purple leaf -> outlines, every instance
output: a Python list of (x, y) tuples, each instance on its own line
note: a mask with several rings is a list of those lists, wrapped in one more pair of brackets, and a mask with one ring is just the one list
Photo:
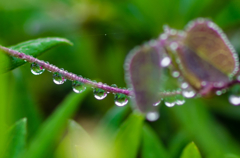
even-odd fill
[(194, 21), (193, 21), (188, 24), (185, 31), (181, 36), (177, 31), (177, 38), (173, 38), (172, 32), (175, 32), (170, 29), (169, 28), (167, 32), (165, 31), (167, 37), (166, 41), (160, 38), (161, 43), (163, 43), (167, 49), (169, 54), (174, 54), (176, 60), (173, 64), (177, 66), (183, 76), (190, 84), (193, 88), (199, 91), (205, 89), (212, 89), (208, 87), (221, 87), (228, 83), (238, 70), (238, 58), (236, 53), (234, 49), (231, 45), (227, 38), (220, 28), (210, 20), (200, 18)]
[(159, 95), (159, 92), (161, 85), (160, 79), (161, 75), (161, 68), (160, 63), (164, 56), (166, 56), (165, 51), (162, 46), (161, 46), (155, 41), (151, 41), (148, 43), (143, 45), (132, 50), (127, 58), (126, 63), (126, 79), (129, 86), (133, 89), (134, 97), (132, 100), (133, 102), (138, 108), (141, 112), (145, 113), (152, 112), (156, 112), (157, 108), (153, 104), (157, 102), (161, 99)]

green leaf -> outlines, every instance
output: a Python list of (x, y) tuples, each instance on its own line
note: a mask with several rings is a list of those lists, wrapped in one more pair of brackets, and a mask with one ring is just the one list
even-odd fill
[[(9, 92), (9, 84), (10, 86), (9, 75), (7, 74), (0, 74), (0, 109), (0, 155), (4, 155), (3, 154), (6, 149), (6, 135), (7, 129), (6, 124), (7, 120), (7, 116), (11, 115), (11, 113), (6, 113), (8, 106), (7, 104), (9, 100), (8, 96)], [(6, 56), (0, 51), (0, 59), (4, 61), (5, 61)], [(1, 64), (0, 65), (0, 72), (4, 66), (8, 64), (6, 61), (5, 63)]]
[[(171, 109), (174, 112), (176, 117), (176, 121), (178, 121), (182, 128), (187, 134), (191, 136), (191, 139), (193, 139), (193, 141), (197, 142), (202, 151), (206, 157), (220, 157), (225, 154), (228, 153), (233, 153), (237, 155), (239, 155), (240, 153), (239, 149), (239, 145), (236, 140), (230, 134), (219, 122), (217, 122), (208, 110), (206, 105), (201, 98), (199, 99), (190, 99), (186, 100), (184, 106), (175, 107)], [(199, 131), (201, 131), (201, 134), (199, 134)], [(227, 144), (229, 145), (224, 145)]]
[(10, 94), (9, 92), (10, 101), (9, 99), (8, 109), (11, 114), (12, 115), (8, 116), (8, 121), (13, 124), (14, 123), (20, 119), (24, 117), (26, 117), (28, 121), (27, 132), (28, 130), (28, 141), (38, 129), (43, 120), (43, 118), (41, 112), (38, 108), (39, 107), (35, 101), (34, 100), (33, 94), (31, 92), (29, 88), (29, 86), (26, 86), (28, 83), (23, 76), (24, 76), (21, 70), (20, 70), (16, 73), (12, 73), (11, 75), (13, 74), (12, 78), (11, 83), (8, 88), (11, 92)]
[(142, 158), (168, 158), (169, 156), (166, 150), (158, 137), (152, 128), (146, 124), (143, 127), (143, 139), (142, 154)]
[(114, 106), (105, 114), (104, 118), (101, 121), (97, 129), (97, 132), (101, 133), (105, 133), (106, 131), (111, 132), (113, 131), (114, 132), (117, 130), (121, 123), (128, 114), (129, 114), (130, 108), (129, 106), (125, 106), (121, 107)]
[(201, 158), (201, 156), (197, 147), (194, 143), (195, 142), (192, 142), (190, 143), (185, 147), (181, 156), (181, 158)]
[(72, 116), (78, 107), (80, 102), (81, 102), (86, 95), (89, 90), (87, 90), (83, 93), (79, 94), (74, 93), (74, 92), (70, 93), (62, 103), (58, 107), (54, 112), (45, 122), (40, 129), (36, 135), (35, 139), (31, 142), (29, 148), (26, 152), (24, 158), (41, 158), (45, 156), (46, 156), (49, 147), (51, 147), (54, 145), (54, 141), (59, 134), (60, 134), (64, 127), (67, 122), (67, 119)]
[(27, 129), (26, 130), (27, 124), (27, 120), (28, 119), (24, 118), (14, 124), (9, 131), (8, 135), (8, 139), (7, 141), (8, 143), (5, 157), (8, 158), (15, 158), (19, 157), (19, 153), (20, 155), (23, 151), (25, 147), (26, 143)]
[[(20, 43), (16, 45), (9, 47), (10, 49), (23, 53), (27, 55), (32, 55), (30, 56), (36, 57), (40, 55), (47, 50), (48, 50), (53, 47), (56, 46), (63, 44), (73, 45), (72, 44), (69, 40), (63, 38), (53, 37), (49, 37), (47, 38), (41, 38)], [(5, 72), (16, 68), (26, 63), (24, 60), (20, 59), (15, 57), (9, 56), (9, 64), (6, 68), (5, 66), (3, 72)]]
[(116, 136), (114, 147), (114, 150), (115, 158), (136, 158), (139, 145), (141, 137), (141, 131), (143, 123), (144, 118), (142, 114), (136, 113), (132, 113), (128, 118), (121, 126)]
[(224, 158), (240, 158), (239, 156), (232, 154), (228, 154), (224, 155)]
[(68, 127), (68, 133), (58, 147), (55, 154), (56, 158), (76, 158), (76, 156), (77, 154), (79, 158), (79, 153), (82, 154), (90, 154), (85, 152), (87, 152), (91, 151), (89, 150), (86, 151), (86, 146), (88, 146), (91, 142), (92, 144), (92, 139), (89, 135), (78, 123), (73, 120), (69, 120)]

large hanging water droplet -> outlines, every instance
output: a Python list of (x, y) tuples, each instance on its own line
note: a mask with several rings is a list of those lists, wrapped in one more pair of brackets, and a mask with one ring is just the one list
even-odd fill
[(64, 75), (59, 74), (61, 73), (55, 72), (53, 74), (53, 82), (56, 84), (62, 84), (66, 81), (64, 77), (62, 76)]
[(175, 99), (176, 97), (176, 102), (174, 102), (178, 105), (183, 105), (185, 102), (185, 98), (180, 94), (176, 95)]
[(182, 90), (182, 95), (186, 98), (192, 98), (196, 96), (196, 92), (189, 86), (187, 88)]
[(38, 64), (34, 62), (32, 63), (30, 69), (31, 67), (31, 72), (35, 75), (39, 75), (43, 73), (45, 70), (43, 67)]
[(74, 92), (77, 93), (81, 93), (86, 90), (86, 87), (83, 85), (85, 84), (79, 81), (76, 80), (72, 82), (72, 87)]
[(166, 106), (168, 107), (172, 107), (176, 104), (176, 100), (174, 96), (167, 96), (169, 97), (165, 97), (164, 100)]
[(120, 93), (116, 93), (114, 96), (114, 100), (116, 105), (119, 106), (125, 106), (128, 102), (127, 96), (124, 94)]
[(233, 105), (237, 106), (240, 105), (240, 96), (234, 95), (230, 95), (229, 98), (229, 102)]
[(99, 100), (100, 100), (104, 99), (107, 95), (107, 92), (102, 89), (98, 88), (94, 88), (93, 93), (94, 93), (94, 97)]
[(159, 117), (159, 113), (157, 112), (148, 112), (146, 115), (146, 119), (149, 121), (156, 121)]
[(161, 65), (162, 67), (166, 67), (170, 65), (171, 61), (170, 57), (164, 57), (161, 61)]

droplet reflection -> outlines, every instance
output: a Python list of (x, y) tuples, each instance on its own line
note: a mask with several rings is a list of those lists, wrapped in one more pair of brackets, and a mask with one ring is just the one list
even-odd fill
[(159, 113), (157, 112), (148, 112), (146, 115), (146, 119), (149, 121), (156, 121), (159, 117)]

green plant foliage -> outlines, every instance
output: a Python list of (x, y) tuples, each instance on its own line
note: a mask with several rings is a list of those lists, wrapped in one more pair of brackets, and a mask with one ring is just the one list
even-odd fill
[(161, 141), (157, 136), (153, 129), (146, 124), (143, 127), (143, 137), (142, 154), (142, 158), (169, 158), (168, 152), (165, 148)]
[(130, 107), (128, 106), (120, 107), (114, 106), (105, 114), (104, 118), (101, 121), (98, 127), (98, 132), (108, 132), (112, 131), (113, 132), (117, 131), (117, 130), (121, 124), (121, 123), (126, 117), (130, 112)]
[(76, 122), (73, 120), (69, 120), (68, 123), (68, 132), (64, 139), (61, 142), (56, 151), (55, 156), (58, 158), (76, 158), (87, 157), (83, 155), (87, 153), (86, 152), (87, 146), (84, 146), (85, 142), (86, 143), (90, 144), (94, 142), (93, 141), (89, 134)]
[(194, 143), (195, 142), (192, 142), (190, 143), (185, 147), (181, 156), (181, 158), (201, 158), (201, 156), (197, 147)]
[(144, 118), (143, 118), (142, 114), (136, 113), (134, 113), (130, 115), (124, 122), (119, 129), (119, 130), (117, 133), (114, 145), (114, 150), (115, 158), (134, 158), (137, 156), (137, 152), (139, 147), (142, 133), (141, 131), (143, 123)]
[(64, 127), (66, 123), (68, 118), (72, 116), (78, 107), (79, 104), (87, 93), (87, 90), (85, 93), (81, 95), (73, 93), (73, 92), (69, 94), (66, 98), (50, 117), (44, 123), (40, 128), (38, 132), (35, 137), (30, 144), (29, 147), (26, 152), (24, 158), (31, 158), (33, 157), (38, 158), (42, 157), (47, 154), (46, 152), (53, 144), (54, 146), (54, 141), (59, 134), (60, 134)]
[(8, 144), (5, 157), (8, 158), (18, 158), (20, 154), (24, 151), (26, 145), (27, 129), (27, 120), (25, 117), (14, 124), (9, 130), (7, 136), (8, 139), (7, 140)]
[[(24, 42), (18, 44), (10, 47), (9, 48), (16, 51), (29, 55), (36, 57), (40, 55), (47, 50), (52, 49), (50, 48), (63, 44), (73, 45), (72, 44), (69, 40), (62, 38), (53, 37), (49, 37), (47, 38), (41, 38)], [(9, 56), (9, 62), (8, 67), (4, 67), (4, 70), (2, 71), (7, 71), (12, 70), (26, 63), (24, 60), (20, 59), (15, 57)]]
[[(8, 100), (8, 96), (7, 94), (8, 90), (8, 86), (7, 86), (9, 82), (8, 81), (7, 75), (3, 74), (0, 74), (0, 108), (0, 155), (4, 155), (4, 153), (6, 149), (6, 138), (7, 128), (8, 128), (6, 124), (7, 118), (7, 114), (6, 112)], [(3, 68), (3, 67), (7, 66), (8, 63), (6, 61), (4, 64), (0, 64), (0, 72)], [(0, 59), (2, 59), (6, 60), (6, 55), (5, 57), (1, 51), (0, 52)]]
[[(124, 107), (113, 107), (114, 95), (110, 94), (103, 100), (97, 100), (87, 90), (79, 94), (71, 94), (67, 96), (71, 90), (72, 83), (68, 81), (61, 85), (54, 85), (52, 75), (47, 71), (38, 76), (32, 74), (29, 68), (30, 64), (18, 59), (7, 56), (0, 52), (0, 72), (7, 72), (0, 75), (0, 157), (2, 157), (9, 146), (6, 135), (10, 126), (23, 118), (27, 118), (26, 148), (22, 154), (17, 155), (21, 158), (121, 158), (155, 157), (180, 158), (187, 143), (195, 141), (203, 158), (240, 158), (240, 137), (239, 133), (240, 113), (240, 106), (232, 106), (229, 102), (229, 97), (235, 91), (230, 89), (220, 96), (214, 95), (208, 98), (187, 99), (183, 106), (166, 107), (163, 100), (159, 106), (159, 119), (154, 122), (143, 122), (145, 117), (131, 111), (132, 103), (129, 97), (129, 103)], [(218, 25), (223, 31), (239, 55), (240, 49), (240, 0), (234, 0), (153, 0), (149, 1), (137, 0), (125, 1), (63, 0), (57, 1), (41, 0), (0, 0), (0, 44), (12, 49), (35, 56), (41, 55), (41, 60), (47, 61), (61, 68), (108, 85), (115, 84), (119, 87), (126, 87), (124, 76), (124, 60), (131, 49), (151, 39), (157, 39), (164, 31), (162, 27), (166, 24), (181, 31), (189, 21), (199, 17), (208, 18)], [(168, 71), (165, 83), (158, 88), (175, 88), (177, 79), (170, 76), (172, 71)], [(68, 45), (49, 49), (60, 44)], [(71, 43), (66, 39), (70, 39), (74, 46), (70, 47)], [(21, 149), (13, 147), (11, 150)], [(45, 39), (41, 37), (53, 37)], [(42, 53), (48, 49), (48, 53)], [(10, 66), (6, 65), (9, 60)], [(191, 155), (186, 158), (193, 158)], [(54, 37), (64, 37), (65, 39)], [(81, 106), (81, 110), (77, 109)]]

